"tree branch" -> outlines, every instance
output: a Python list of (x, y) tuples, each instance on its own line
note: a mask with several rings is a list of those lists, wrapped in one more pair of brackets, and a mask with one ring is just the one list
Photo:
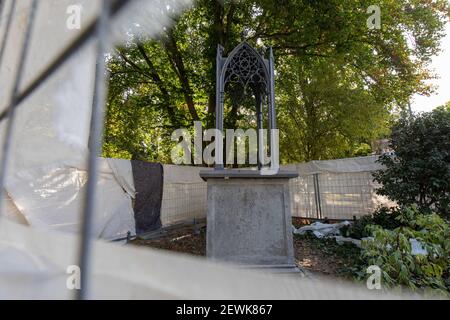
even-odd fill
[(167, 40), (163, 43), (166, 50), (168, 56), (171, 61), (172, 67), (177, 75), (181, 84), (183, 94), (189, 111), (193, 120), (198, 122), (200, 119), (196, 110), (193, 98), (193, 94), (191, 89), (189, 80), (183, 60), (181, 53), (178, 48), (176, 41), (173, 34), (173, 30), (169, 30), (167, 34)]

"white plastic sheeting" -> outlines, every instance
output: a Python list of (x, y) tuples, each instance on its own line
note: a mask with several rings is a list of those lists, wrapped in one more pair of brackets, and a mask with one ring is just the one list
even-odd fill
[(297, 171), (302, 175), (308, 175), (318, 173), (345, 173), (366, 172), (370, 172), (378, 170), (382, 168), (380, 164), (376, 162), (379, 156), (369, 156), (365, 157), (360, 157), (340, 159), (330, 160), (312, 161), (305, 163), (296, 164), (283, 166), (284, 169), (288, 169)]
[[(5, 186), (6, 191), (5, 202), (6, 216), (18, 222), (45, 229), (69, 232), (78, 232), (87, 178), (86, 169), (90, 118), (91, 114), (96, 51), (95, 36), (77, 51), (45, 82), (27, 99), (23, 101), (17, 109), (8, 174)], [(70, 0), (47, 0), (38, 2), (36, 16), (27, 57), (21, 89), (25, 88), (71, 43), (77, 38), (98, 15), (101, 5), (101, 0), (80, 0), (75, 3)], [(131, 198), (135, 195), (130, 161), (102, 160), (101, 176), (98, 182), (98, 195), (92, 231), (94, 236), (106, 239), (111, 239), (125, 236), (128, 231), (134, 233), (134, 222)], [(128, 3), (126, 9), (113, 19), (110, 30), (116, 43), (132, 36), (154, 36), (172, 21), (171, 15), (192, 2), (188, 0), (135, 0)], [(5, 110), (11, 98), (13, 82), (19, 62), (19, 54), (24, 37), (31, 0), (6, 0), (0, 23), (0, 40), (6, 30), (7, 14), (14, 1), (16, 5), (0, 72), (0, 111)], [(69, 28), (67, 22), (74, 12), (67, 9), (74, 5), (81, 8), (80, 29)], [(4, 140), (5, 120), (0, 125), (0, 141)]]
[(340, 236), (340, 229), (345, 226), (348, 226), (352, 223), (348, 221), (343, 221), (343, 222), (331, 224), (327, 223), (315, 222), (309, 225), (298, 228), (293, 227), (293, 234), (303, 235), (309, 231), (315, 236), (320, 239), (323, 238), (334, 238), (338, 244), (348, 243), (352, 243), (358, 247), (361, 247), (361, 240), (347, 237)]
[[(87, 147), (89, 132), (90, 111), (92, 103), (93, 73), (95, 65), (95, 49), (91, 41), (73, 56), (47, 81), (28, 99), (22, 102), (17, 111), (10, 167), (10, 172), (29, 169), (59, 162), (62, 165), (83, 169)], [(25, 64), (25, 74), (22, 89), (31, 82), (62, 49), (71, 42), (79, 32), (66, 28), (66, 10), (70, 1), (39, 1), (35, 26), (32, 34), (28, 57)], [(28, 9), (31, 1), (16, 1), (16, 9), (1, 68), (0, 77), (0, 98), (1, 110), (5, 108), (10, 98), (12, 84), (17, 67), (20, 49), (27, 20)], [(81, 1), (86, 8), (83, 16), (86, 20), (83, 27), (95, 13), (92, 4), (98, 1)], [(6, 19), (2, 19), (0, 34), (3, 34)], [(6, 1), (6, 9), (10, 6), (12, 1)], [(0, 127), (6, 126), (4, 120)]]
[(343, 221), (343, 222), (332, 224), (317, 222), (315, 222), (310, 225), (304, 226), (297, 229), (294, 228), (294, 234), (302, 235), (309, 231), (311, 231), (317, 238), (321, 238), (329, 236), (339, 235), (340, 233), (340, 229), (345, 226), (349, 226), (351, 223), (348, 221)]
[[(303, 299), (401, 299), (411, 297), (367, 290), (366, 286), (342, 282), (337, 283), (328, 279), (316, 279), (303, 278), (298, 275), (280, 276), (247, 270), (240, 270), (230, 266), (215, 264), (202, 259), (145, 248), (127, 247), (97, 241), (93, 244), (93, 255), (88, 298), (97, 299)], [(72, 283), (73, 277), (67, 273), (68, 267), (76, 264), (76, 257), (78, 238), (71, 235), (47, 233), (0, 219), (0, 299), (69, 299), (74, 297), (74, 291), (68, 289), (67, 282)]]
[(28, 225), (28, 223), (24, 216), (19, 210), (9, 195), (9, 194), (5, 193), (3, 201), (4, 205), (3, 212), (4, 216), (10, 220), (23, 225)]
[[(85, 161), (89, 131), (90, 110), (92, 102), (92, 76), (95, 64), (94, 46), (90, 43), (82, 48), (28, 99), (17, 108), (9, 167), (6, 184), (6, 190), (13, 203), (27, 223), (33, 226), (64, 230), (72, 230), (79, 220), (81, 204), (80, 199), (80, 192), (86, 180)], [(22, 88), (32, 81), (76, 36), (77, 32), (66, 28), (66, 10), (70, 1), (53, 1), (39, 1), (23, 79)], [(14, 76), (16, 71), (31, 1), (17, 1), (0, 74), (0, 100), (1, 110), (5, 109), (10, 98)], [(96, 15), (96, 10), (93, 6), (98, 1), (84, 1), (80, 2), (87, 9), (84, 16), (86, 24)], [(6, 14), (0, 27), (0, 35), (4, 35), (6, 23)], [(2, 121), (0, 125), (2, 130), (0, 141), (4, 140), (3, 130), (7, 121)], [(4, 13), (8, 11), (13, 1), (6, 1)], [(9, 217), (12, 211), (10, 205), (6, 212)]]
[[(87, 177), (87, 172), (76, 168), (63, 166), (59, 164), (19, 171), (10, 177), (7, 190), (21, 214), (30, 226), (51, 230), (69, 232), (80, 232), (80, 214), (84, 200)], [(134, 188), (129, 161), (110, 159), (101, 159), (101, 174), (97, 184), (98, 192), (96, 202), (97, 208), (93, 221), (92, 236), (105, 239), (112, 239), (124, 237), (128, 231), (135, 234), (135, 224), (131, 198), (134, 194)], [(123, 191), (128, 189), (128, 193)]]

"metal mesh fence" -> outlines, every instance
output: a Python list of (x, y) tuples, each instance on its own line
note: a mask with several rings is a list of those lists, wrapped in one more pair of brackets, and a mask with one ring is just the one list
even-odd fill
[(371, 213), (378, 206), (382, 204), (389, 205), (393, 205), (389, 200), (376, 194), (376, 189), (380, 186), (373, 179), (371, 172), (354, 172), (350, 173), (320, 173), (312, 175), (301, 176), (291, 181), (291, 193), (292, 215), (298, 217), (313, 218), (322, 219), (326, 218), (335, 219), (351, 219), (354, 217), (360, 217)]
[(206, 201), (207, 194), (206, 183), (202, 182), (197, 183), (172, 183), (164, 184), (163, 191), (163, 195), (161, 213), (161, 221), (163, 225), (169, 225), (187, 221), (190, 220), (195, 221), (206, 217), (207, 202)]
[[(376, 194), (376, 189), (380, 186), (373, 179), (371, 172), (352, 172), (350, 173), (320, 173), (305, 175), (300, 173), (299, 177), (290, 181), (291, 203), (292, 216), (297, 217), (317, 219), (349, 219), (358, 218), (371, 213), (380, 205), (395, 205), (387, 199)], [(164, 185), (161, 217), (163, 225), (168, 225), (182, 222), (198, 220), (206, 217), (207, 207), (207, 190), (205, 181), (196, 183), (169, 183)]]

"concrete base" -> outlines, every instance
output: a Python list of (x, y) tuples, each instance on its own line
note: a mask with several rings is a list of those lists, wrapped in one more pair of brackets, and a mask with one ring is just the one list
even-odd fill
[(216, 170), (199, 173), (201, 177), (207, 180), (208, 211), (207, 216), (207, 258), (216, 261), (225, 261), (259, 269), (274, 270), (278, 272), (294, 272), (298, 270), (295, 264), (293, 245), (289, 184), (289, 179), (297, 177), (297, 173), (287, 172), (281, 172), (277, 175), (265, 176), (260, 175), (258, 171), (244, 170)]

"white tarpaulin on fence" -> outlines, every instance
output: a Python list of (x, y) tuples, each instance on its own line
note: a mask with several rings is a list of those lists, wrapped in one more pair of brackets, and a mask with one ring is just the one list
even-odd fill
[(319, 173), (347, 173), (368, 172), (372, 172), (380, 169), (383, 167), (377, 162), (378, 156), (368, 156), (366, 157), (360, 157), (340, 159), (330, 160), (312, 161), (305, 163), (283, 166), (283, 168), (288, 169), (295, 170), (301, 175), (309, 175)]
[[(87, 178), (86, 165), (87, 161), (89, 129), (93, 96), (96, 49), (95, 40), (90, 40), (77, 51), (46, 81), (41, 83), (39, 88), (17, 108), (13, 134), (8, 173), (5, 186), (5, 209), (7, 217), (32, 226), (54, 230), (76, 232), (79, 228)], [(101, 1), (80, 0), (75, 3), (70, 0), (48, 0), (37, 2), (37, 9), (20, 88), (24, 89), (97, 17), (101, 6)], [(92, 231), (96, 237), (107, 239), (122, 237), (129, 231), (134, 234), (134, 221), (131, 198), (135, 195), (130, 162), (118, 160), (102, 160), (101, 176), (98, 182), (97, 204)], [(0, 112), (5, 110), (9, 104), (20, 59), (20, 55), (32, 0), (6, 0), (0, 21), (0, 40), (7, 34), (4, 53), (0, 67)], [(162, 31), (162, 27), (172, 21), (168, 9), (174, 13), (182, 6), (189, 4), (190, 0), (150, 1), (129, 1), (125, 10), (113, 19), (111, 28), (115, 42), (122, 41), (132, 33), (141, 35), (152, 36)], [(75, 28), (69, 27), (74, 6), (80, 10), (80, 26)], [(8, 13), (14, 7), (12, 25), (6, 34)], [(5, 121), (0, 122), (0, 141), (4, 141)]]
[[(54, 165), (19, 171), (10, 177), (7, 189), (9, 196), (13, 199), (13, 203), (23, 217), (30, 226), (50, 230), (77, 233), (80, 228), (80, 214), (85, 195), (87, 172), (73, 167), (67, 167), (57, 164)], [(135, 234), (135, 224), (131, 198), (133, 194), (133, 180), (127, 177), (125, 168), (119, 171), (125, 164), (131, 167), (128, 161), (109, 159), (101, 159), (101, 173), (97, 185), (98, 191), (96, 201), (97, 209), (93, 221), (92, 236), (105, 239), (112, 239), (124, 237), (128, 231)], [(11, 202), (8, 212), (14, 212)], [(115, 168), (115, 173), (111, 167)], [(128, 189), (128, 193), (123, 191)]]
[[(95, 67), (95, 49), (92, 40), (81, 49), (29, 98), (24, 101), (17, 110), (6, 187), (6, 215), (16, 220), (36, 227), (60, 231), (78, 232), (87, 179), (86, 161), (93, 88), (93, 75)], [(134, 233), (134, 222), (131, 198), (133, 189), (129, 179), (125, 181), (125, 173), (118, 174), (116, 161), (109, 162), (102, 160), (101, 177), (98, 182), (99, 192), (93, 230), (94, 236), (108, 239), (122, 237), (129, 231)], [(66, 10), (72, 1), (39, 1), (28, 56), (26, 60), (24, 80), (21, 87), (24, 87), (38, 75), (58, 53), (72, 41), (79, 31), (69, 30), (66, 26), (67, 15)], [(0, 80), (0, 102), (1, 110), (5, 109), (10, 99), (31, 1), (17, 1), (1, 67)], [(100, 1), (78, 1), (83, 8), (83, 27), (96, 16)], [(4, 35), (7, 20), (5, 13), (1, 21), (0, 36)], [(13, 1), (6, 1), (4, 13), (8, 12)], [(0, 142), (4, 139), (5, 120), (1, 124), (2, 133)]]

